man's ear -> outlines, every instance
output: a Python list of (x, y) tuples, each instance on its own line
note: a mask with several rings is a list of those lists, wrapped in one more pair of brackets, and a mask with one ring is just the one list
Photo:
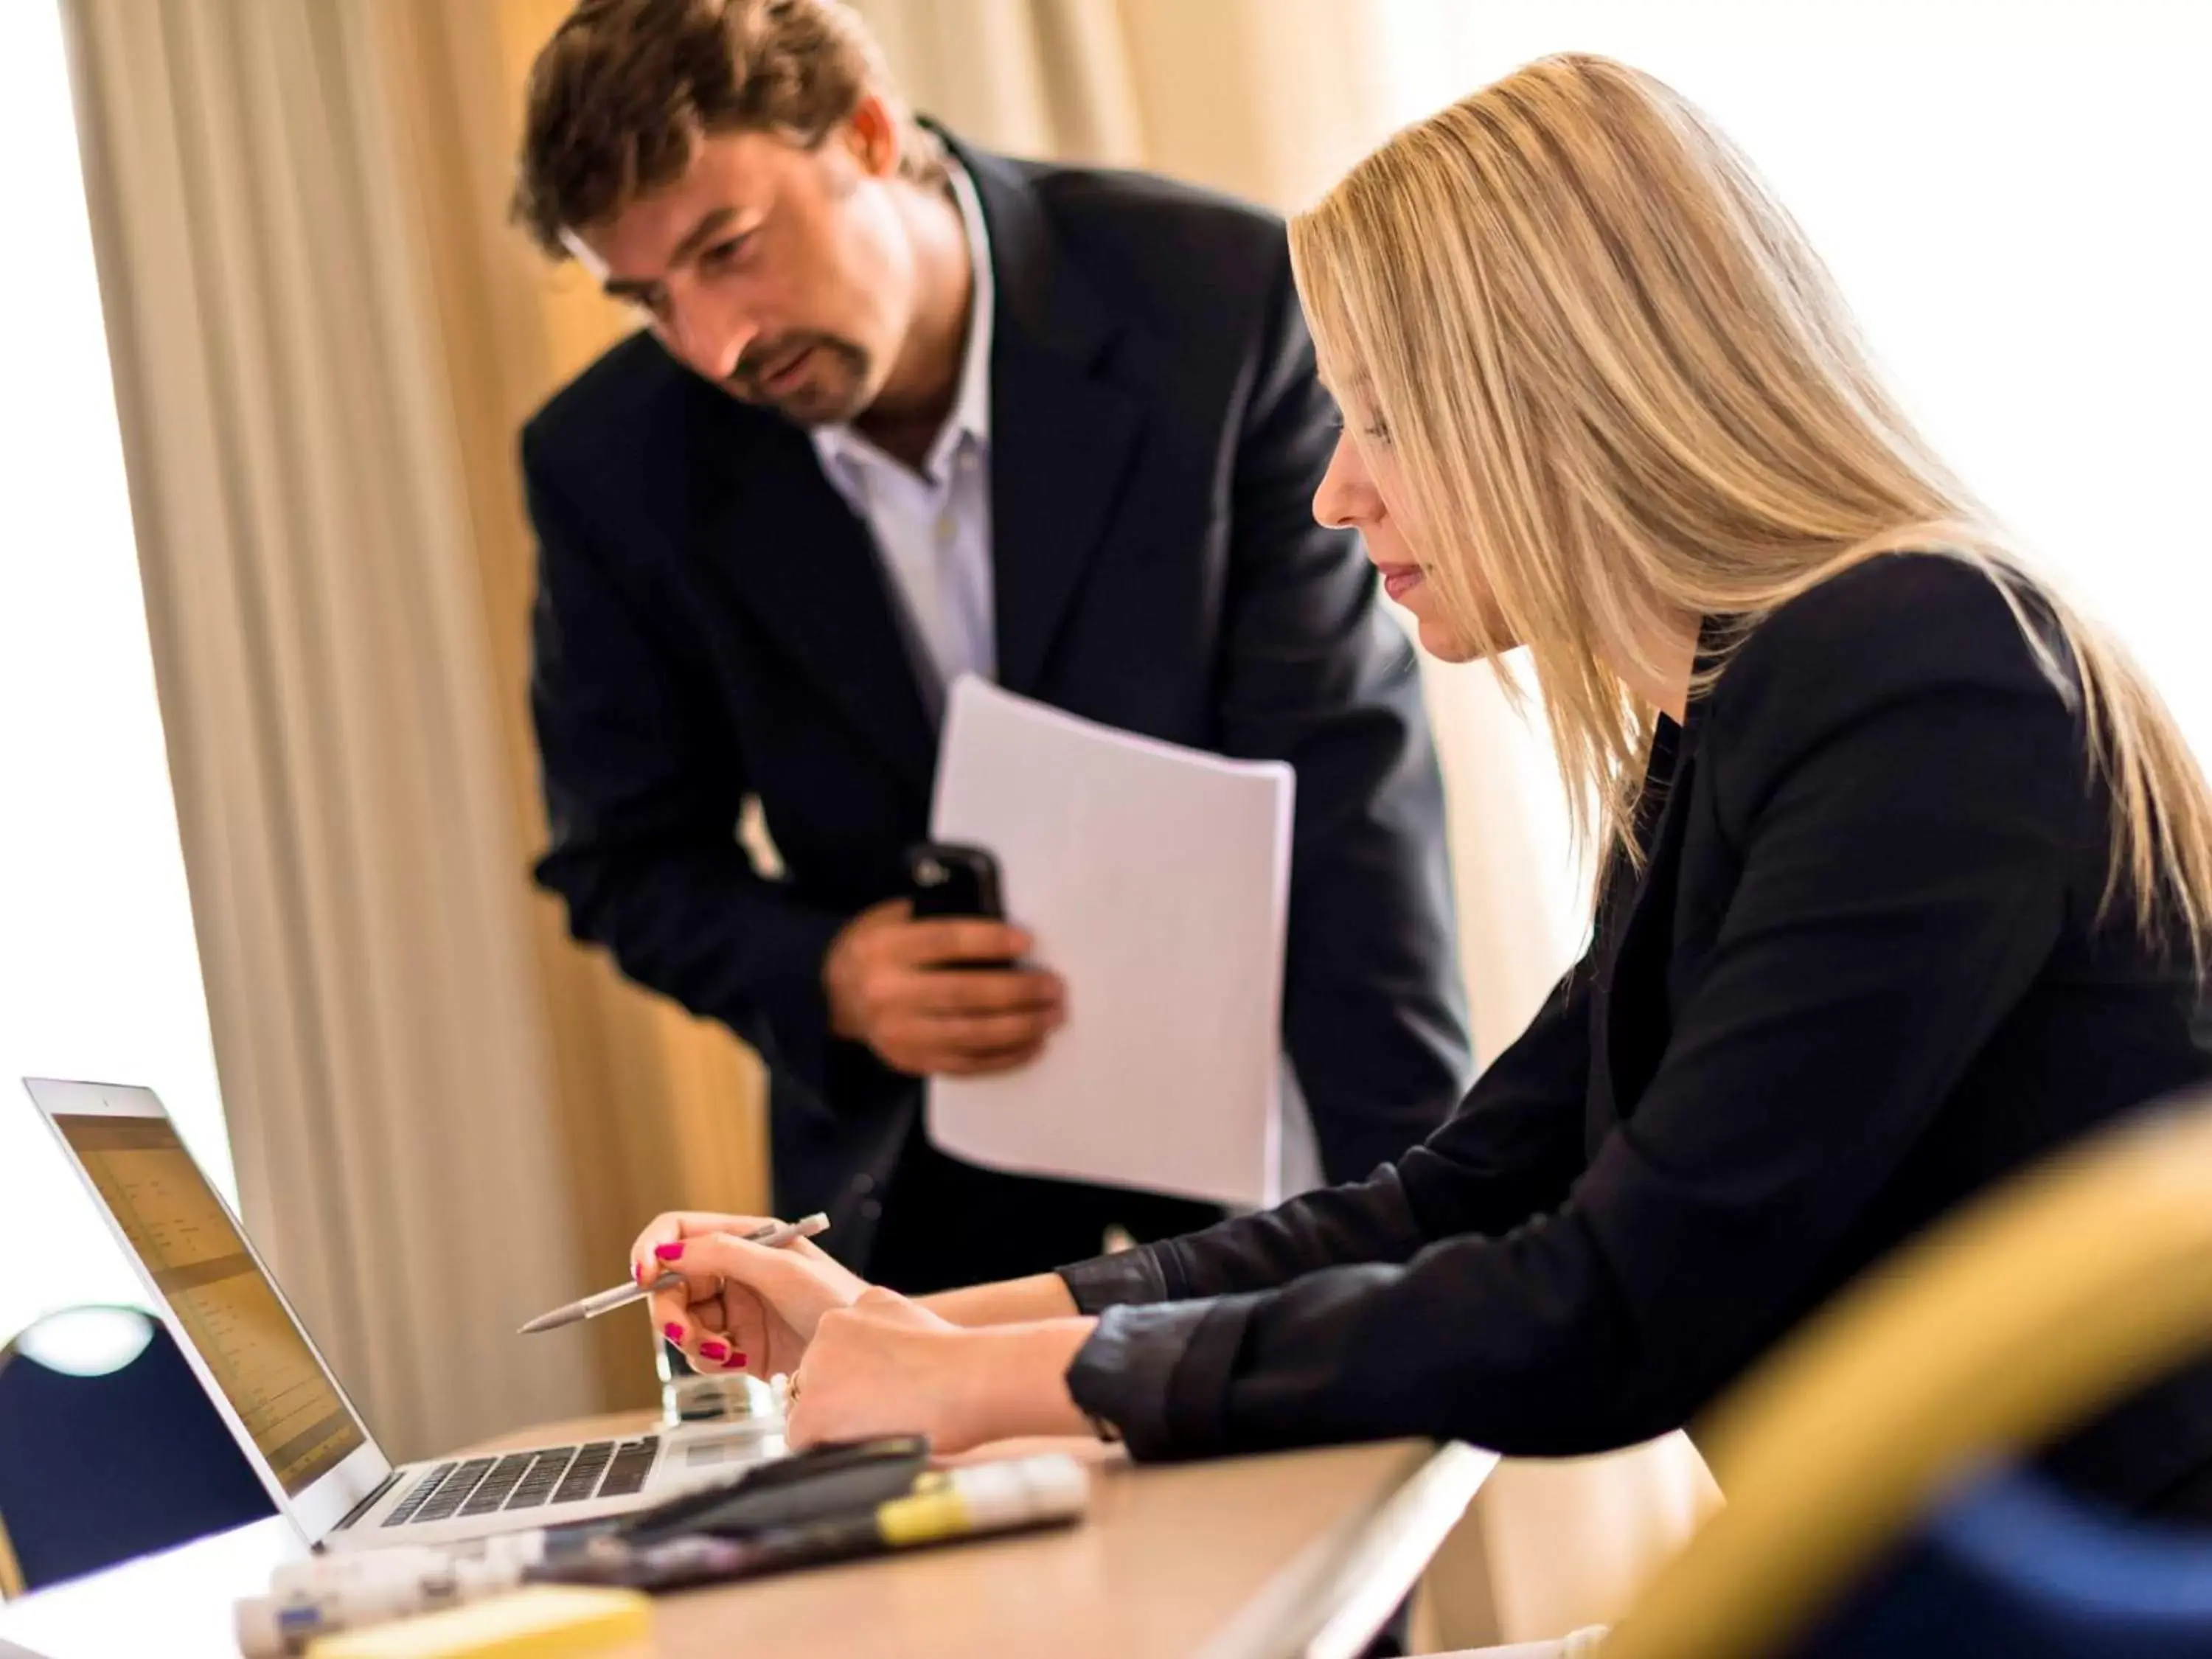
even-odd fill
[(865, 173), (882, 179), (896, 174), (902, 158), (902, 134), (899, 123), (880, 96), (872, 93), (865, 94), (844, 123), (838, 136)]

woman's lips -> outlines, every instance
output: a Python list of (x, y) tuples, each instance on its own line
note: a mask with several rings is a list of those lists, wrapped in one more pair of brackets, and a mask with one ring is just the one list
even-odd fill
[(1405, 596), (1424, 581), (1425, 574), (1420, 566), (1409, 564), (1388, 564), (1377, 566), (1382, 576), (1385, 592), (1392, 601), (1402, 602)]

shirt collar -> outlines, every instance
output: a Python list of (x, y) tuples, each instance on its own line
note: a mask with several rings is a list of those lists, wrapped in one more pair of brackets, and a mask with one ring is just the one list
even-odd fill
[(979, 198), (967, 170), (948, 156), (946, 161), (951, 188), (964, 224), (973, 272), (971, 312), (958, 391), (947, 426), (987, 444), (990, 435), (990, 357), (994, 330), (995, 287), (988, 232)]
[[(971, 279), (970, 315), (954, 402), (926, 460), (926, 471), (933, 479), (944, 479), (962, 440), (972, 440), (979, 448), (988, 447), (990, 434), (990, 356), (994, 328), (995, 283), (987, 228), (979, 197), (967, 171), (948, 154), (945, 161), (950, 186), (963, 226), (970, 257)], [(849, 424), (817, 427), (811, 435), (825, 469), (835, 476), (843, 463), (888, 460), (881, 450)]]

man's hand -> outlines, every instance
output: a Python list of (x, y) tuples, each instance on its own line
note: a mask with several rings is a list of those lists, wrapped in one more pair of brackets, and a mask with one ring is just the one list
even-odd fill
[(1066, 1018), (1065, 987), (1055, 975), (1030, 969), (959, 969), (963, 963), (1017, 961), (1033, 944), (1027, 933), (1002, 922), (981, 919), (912, 919), (908, 902), (895, 899), (862, 912), (837, 935), (824, 959), (823, 976), (833, 1033), (864, 1042), (893, 1068), (915, 1075), (979, 1075), (1014, 1070), (1033, 1060)]

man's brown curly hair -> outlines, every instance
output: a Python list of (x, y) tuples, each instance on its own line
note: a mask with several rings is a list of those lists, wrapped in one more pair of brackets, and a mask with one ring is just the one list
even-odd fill
[(839, 0), (580, 0), (536, 57), (527, 79), (526, 118), (510, 212), (545, 252), (566, 258), (562, 231), (605, 223), (640, 198), (682, 177), (702, 137), (729, 132), (765, 131), (810, 149), (821, 143), (872, 92), (889, 104), (901, 129), (902, 173), (921, 182), (941, 177), (944, 155), (936, 137), (915, 121), (884, 70), (877, 45), (858, 17)]

